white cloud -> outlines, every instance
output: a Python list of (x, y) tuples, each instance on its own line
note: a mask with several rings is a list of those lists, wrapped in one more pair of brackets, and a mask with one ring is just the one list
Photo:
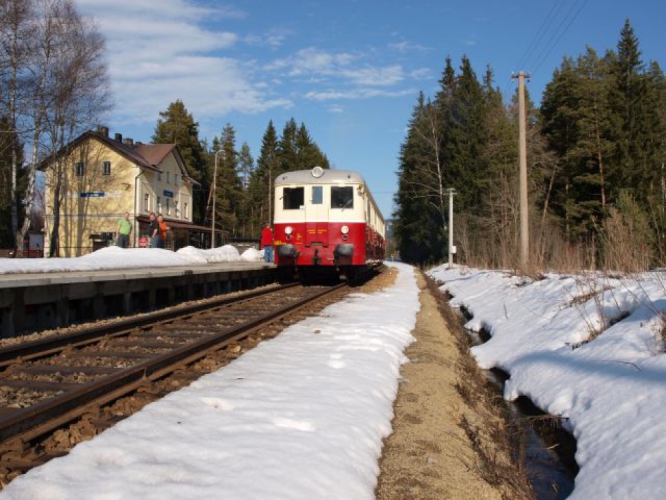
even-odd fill
[[(229, 6), (202, 7), (191, 0), (162, 0), (155, 2), (132, 0), (75, 0), (82, 14), (93, 16), (107, 40), (109, 64), (116, 105), (114, 114), (119, 121), (129, 123), (155, 123), (160, 112), (177, 99), (181, 99), (195, 118), (203, 120), (233, 111), (254, 113), (277, 107), (290, 107), (293, 103), (288, 99), (269, 95), (266, 85), (254, 85), (254, 63), (244, 63), (218, 54), (237, 45), (242, 38), (230, 31), (206, 29), (203, 22), (212, 20), (245, 18), (246, 13)], [(268, 43), (279, 43), (279, 39), (268, 34)]]
[(312, 91), (305, 94), (305, 98), (318, 101), (337, 100), (343, 100), (360, 99), (378, 97), (399, 97), (407, 95), (414, 95), (416, 91), (415, 89), (408, 89), (395, 91), (391, 91), (376, 89), (353, 89), (346, 91), (325, 91), (321, 92), (317, 91)]
[(410, 51), (428, 51), (433, 49), (422, 45), (409, 42), (405, 41), (400, 41), (402, 42), (391, 43), (387, 46), (391, 49), (402, 53)]
[(476, 46), (477, 44), (477, 38), (478, 38), (476, 34), (470, 34), (464, 41), (465, 45), (472, 46)]
[(393, 85), (401, 82), (404, 78), (404, 73), (402, 67), (398, 65), (380, 68), (370, 67), (352, 70), (345, 70), (340, 73), (347, 77), (355, 83), (362, 85), (375, 86)]
[(432, 70), (429, 68), (417, 68), (419, 69), (412, 70), (409, 74), (410, 78), (417, 80), (428, 80), (432, 78)]
[(362, 67), (351, 67), (354, 63), (361, 59), (362, 55), (346, 53), (332, 53), (310, 47), (299, 51), (292, 57), (277, 59), (264, 68), (268, 70), (282, 72), (289, 77), (303, 77), (310, 83), (319, 83), (328, 79), (339, 79), (348, 83), (361, 86), (386, 86), (398, 84), (405, 79), (403, 68), (399, 65), (379, 67), (366, 64)]
[[(114, 0), (74, 0), (81, 12), (95, 19), (107, 41), (109, 65), (116, 106), (113, 112), (113, 120), (134, 124), (154, 124), (160, 113), (173, 101), (181, 99), (195, 118), (203, 123), (219, 120), (221, 115), (233, 112), (257, 113), (276, 108), (290, 108), (298, 97), (321, 102), (327, 101), (399, 96), (414, 93), (414, 89), (400, 90), (396, 88), (408, 79), (424, 78), (427, 74), (425, 68), (408, 72), (399, 64), (377, 64), (378, 54), (327, 51), (311, 46), (266, 64), (266, 54), (281, 48), (286, 38), (293, 35), (289, 30), (275, 28), (259, 34), (239, 34), (232, 30), (233, 24), (226, 22), (223, 29), (216, 28), (218, 20), (244, 18), (248, 14), (231, 6), (195, 0)], [(247, 49), (260, 46), (255, 58), (232, 58), (238, 48)], [(420, 47), (404, 42), (395, 46), (395, 50), (413, 50)], [(336, 105), (325, 108), (332, 113), (344, 112), (342, 107)]]
[(356, 57), (348, 53), (332, 54), (311, 47), (298, 51), (297, 55), (284, 63), (291, 68), (289, 74), (293, 76), (308, 73), (328, 74), (330, 75), (334, 74), (344, 67), (350, 64)]
[(108, 17), (114, 15), (121, 17), (126, 20), (138, 17), (151, 17), (168, 18), (180, 20), (225, 19), (241, 19), (247, 17), (247, 13), (230, 5), (215, 3), (215, 6), (205, 7), (190, 0), (161, 0), (157, 1), (137, 0), (74, 0), (75, 4), (85, 13), (94, 13), (95, 17)]
[(291, 33), (288, 31), (275, 29), (261, 35), (252, 34), (243, 38), (244, 42), (250, 45), (264, 47), (269, 47), (273, 49), (276, 49), (280, 47)]

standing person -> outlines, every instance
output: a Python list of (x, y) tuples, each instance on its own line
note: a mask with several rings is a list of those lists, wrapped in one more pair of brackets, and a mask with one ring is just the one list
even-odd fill
[(129, 244), (129, 239), (132, 229), (132, 225), (129, 219), (129, 212), (125, 212), (124, 217), (119, 220), (118, 224), (119, 230), (119, 234), (117, 243), (119, 247), (124, 248), (128, 248)]
[(273, 232), (270, 223), (267, 223), (262, 231), (261, 236), (261, 246), (264, 250), (264, 258), (265, 262), (272, 263), (273, 261)]
[(158, 248), (165, 248), (166, 246), (167, 231), (170, 229), (164, 221), (163, 217), (160, 213), (158, 216), (158, 229), (159, 229), (158, 233), (159, 237), (158, 242)]
[(159, 240), (159, 226), (154, 212), (150, 212), (149, 237), (150, 237), (149, 246), (151, 248), (157, 248)]

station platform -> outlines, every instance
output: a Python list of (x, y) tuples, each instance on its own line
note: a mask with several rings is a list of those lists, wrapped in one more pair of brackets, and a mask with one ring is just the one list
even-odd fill
[(108, 270), (33, 273), (0, 274), (0, 336), (7, 337), (44, 329), (63, 327), (78, 322), (143, 312), (189, 300), (193, 300), (245, 289), (250, 289), (277, 281), (277, 271), (274, 265), (262, 262), (235, 261), (200, 265)]

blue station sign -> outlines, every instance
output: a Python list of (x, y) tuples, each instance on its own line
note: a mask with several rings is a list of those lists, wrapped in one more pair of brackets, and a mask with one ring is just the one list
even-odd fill
[(105, 192), (101, 191), (96, 191), (94, 192), (80, 192), (80, 198), (100, 198), (105, 196)]
[(163, 193), (165, 197), (169, 198), (173, 198), (173, 192), (166, 190), (164, 190)]

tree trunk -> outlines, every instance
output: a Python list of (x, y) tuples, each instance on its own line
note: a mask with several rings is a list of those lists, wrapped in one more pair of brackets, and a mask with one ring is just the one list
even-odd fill
[(597, 106), (595, 102), (594, 106), (595, 118), (595, 130), (596, 140), (599, 171), (600, 178), (601, 192), (601, 201), (602, 209), (605, 209), (606, 203), (605, 180), (604, 176), (603, 157), (601, 146), (599, 127), (597, 110)]

